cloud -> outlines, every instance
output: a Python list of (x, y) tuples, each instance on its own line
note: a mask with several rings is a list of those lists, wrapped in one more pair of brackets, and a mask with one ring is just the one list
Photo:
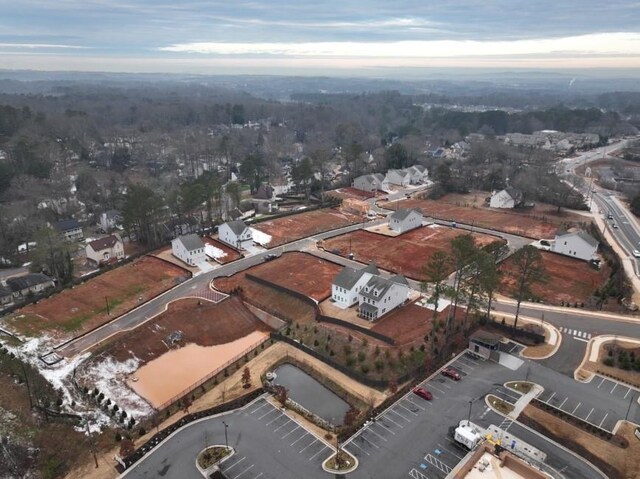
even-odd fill
[(312, 42), (250, 43), (202, 42), (180, 43), (158, 48), (164, 52), (236, 56), (241, 55), (261, 55), (307, 57), (341, 57), (420, 58), (475, 57), (490, 57), (506, 55), (536, 55), (540, 54), (575, 55), (640, 55), (640, 34), (627, 32), (592, 34), (560, 38), (535, 39), (508, 41), (434, 40), (430, 41), (362, 42)]
[(0, 48), (6, 48), (29, 49), (87, 49), (90, 47), (72, 45), (56, 44), (34, 43), (0, 43)]

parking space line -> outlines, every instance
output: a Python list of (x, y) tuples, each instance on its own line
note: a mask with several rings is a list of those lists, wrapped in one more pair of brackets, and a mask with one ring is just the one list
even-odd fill
[(588, 419), (593, 412), (594, 410), (594, 409), (593, 407), (587, 416), (584, 420), (588, 422)]
[(359, 437), (363, 440), (369, 443), (375, 447), (375, 448), (379, 449), (379, 446), (377, 444), (370, 440), (365, 437), (361, 434)]
[(416, 416), (418, 416), (418, 414), (412, 411), (404, 406), (398, 402), (397, 405), (398, 406), (404, 409), (410, 413)]
[(270, 405), (270, 403), (265, 400), (263, 404), (259, 407), (254, 409), (254, 410), (249, 413), (252, 414), (253, 414), (264, 407), (268, 405)]
[(415, 403), (408, 398), (410, 397), (406, 397), (405, 400), (407, 401), (417, 408), (424, 411), (424, 408), (423, 408)]
[(575, 408), (571, 414), (574, 415), (575, 415), (576, 410), (578, 409), (581, 404), (581, 402), (579, 402), (577, 406)]
[(556, 392), (554, 391), (552, 395), (551, 395), (547, 401), (548, 404), (554, 396), (555, 396)]
[(300, 426), (296, 424), (296, 427), (280, 438), (283, 439), (295, 431), (300, 428)]
[(381, 435), (377, 433), (369, 427), (365, 430), (371, 432), (386, 442), (388, 442), (388, 440)]
[(382, 424), (378, 422), (374, 422), (368, 427), (372, 428), (375, 425), (377, 425), (383, 428), (392, 434), (392, 435), (396, 435), (395, 432), (390, 429)]
[(403, 429), (404, 426), (394, 421), (386, 415), (382, 416), (380, 416), (384, 419), (386, 419), (388, 420), (400, 428)]
[(232, 479), (237, 479), (241, 476), (245, 474), (247, 472), (255, 466), (253, 464), (239, 474), (233, 477)]
[(257, 479), (263, 475), (263, 473), (261, 472), (253, 479)]
[(306, 446), (301, 450), (298, 452), (301, 453), (303, 452), (312, 445), (320, 441), (316, 441), (318, 440), (314, 438), (314, 439), (311, 443)]
[(463, 458), (452, 451), (446, 448), (440, 444), (437, 444), (439, 449), (443, 450), (456, 457), (460, 460)]
[(568, 397), (566, 397), (558, 407), (560, 410), (566, 401), (567, 401)]
[(439, 392), (443, 394), (446, 394), (446, 392), (442, 390), (441, 390), (433, 385), (434, 384), (428, 383), (430, 388), (434, 389)]
[(610, 394), (613, 394), (613, 392), (616, 388), (618, 385), (618, 384), (616, 381), (614, 384), (614, 387), (611, 389)]
[(225, 471), (228, 471), (240, 463), (247, 458), (244, 456), (237, 461), (231, 465), (227, 467), (225, 467)]
[(326, 449), (327, 449), (327, 446), (323, 446), (323, 448), (321, 449), (308, 459), (310, 461), (312, 460), (322, 452)]
[(260, 420), (270, 414), (274, 412), (281, 412), (277, 409), (273, 408), (272, 410), (264, 414), (258, 418)]
[(455, 367), (461, 370), (467, 374), (472, 374), (470, 373), (474, 370), (463, 364), (454, 363), (454, 367)]
[(467, 367), (472, 368), (470, 369), (474, 369), (477, 367), (477, 363), (473, 363), (474, 365), (475, 366), (471, 366), (468, 362), (472, 362), (467, 359), (468, 358), (461, 357), (457, 359), (467, 365)]
[(271, 424), (277, 420), (284, 416), (285, 418), (286, 416), (285, 414), (281, 414), (281, 415), (270, 421), (271, 422), (266, 423), (267, 426)]
[(631, 392), (631, 388), (628, 388), (628, 390), (623, 399), (626, 399), (627, 395)]
[(308, 435), (310, 434), (307, 432), (305, 432), (305, 434), (289, 445), (292, 446), (303, 438), (307, 436)]
[(604, 417), (601, 422), (600, 421), (599, 427), (602, 427), (602, 425), (606, 419), (608, 415), (608, 413), (606, 413)]
[(352, 445), (356, 447), (366, 454), (368, 456), (370, 456), (370, 454), (365, 450), (356, 444), (354, 440), (352, 440), (346, 445), (344, 446), (346, 447)]
[(596, 387), (599, 389), (605, 381), (607, 379), (603, 378), (602, 379), (601, 383)]
[(290, 418), (289, 420), (277, 428), (273, 431), (275, 433), (276, 432), (283, 427), (287, 425), (291, 422), (293, 421)]
[(409, 420), (400, 414), (392, 408), (391, 409), (390, 407), (389, 412), (392, 412), (403, 419), (408, 422), (410, 422)]
[(414, 468), (412, 468), (409, 473), (409, 476), (413, 479), (429, 479), (428, 477), (416, 469)]
[(496, 390), (500, 389), (501, 390), (500, 393), (503, 394), (511, 399), (515, 400), (516, 401), (521, 397), (517, 396), (514, 396), (510, 394), (512, 392), (502, 387), (498, 387), (500, 388), (496, 388)]

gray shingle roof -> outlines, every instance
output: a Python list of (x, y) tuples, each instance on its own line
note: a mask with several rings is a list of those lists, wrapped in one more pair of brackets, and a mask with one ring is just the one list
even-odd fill
[(400, 284), (403, 284), (408, 286), (408, 282), (406, 278), (402, 275), (398, 274), (400, 275), (396, 275), (390, 278), (390, 281)]
[(399, 209), (390, 215), (390, 218), (395, 219), (399, 221), (403, 221), (405, 219), (414, 211), (420, 215), (422, 215), (421, 211), (420, 211), (416, 209)]
[(596, 247), (600, 244), (597, 240), (587, 233), (583, 231), (571, 232), (559, 231), (556, 236), (559, 238), (567, 236), (578, 236), (590, 245)]
[(15, 292), (20, 291), (33, 286), (45, 283), (52, 281), (52, 279), (46, 275), (41, 273), (32, 273), (26, 275), (7, 279), (6, 282), (9, 287)]
[(194, 234), (187, 235), (178, 237), (178, 240), (181, 241), (184, 246), (188, 251), (192, 251), (198, 249), (204, 248), (205, 246), (203, 242), (198, 235)]
[(376, 275), (380, 273), (378, 269), (372, 262), (369, 265), (359, 270), (351, 267), (345, 266), (335, 278), (334, 277), (333, 283), (337, 286), (350, 290), (361, 278), (363, 274), (368, 273)]
[(241, 220), (233, 220), (235, 221), (230, 221), (226, 223), (228, 225), (232, 232), (233, 232), (238, 236), (242, 234), (247, 227), (245, 223)]
[[(372, 276), (365, 286), (359, 293), (363, 296), (377, 301), (382, 298), (392, 285), (393, 283), (389, 280), (383, 278), (379, 276)], [(372, 288), (379, 291), (379, 295), (374, 295), (372, 291), (367, 292), (365, 288)]]
[(79, 223), (76, 219), (70, 218), (72, 219), (61, 220), (54, 224), (54, 228), (59, 231), (64, 232), (79, 228), (81, 227)]
[(0, 298), (6, 297), (12, 295), (12, 291), (8, 286), (4, 286), (0, 285)]

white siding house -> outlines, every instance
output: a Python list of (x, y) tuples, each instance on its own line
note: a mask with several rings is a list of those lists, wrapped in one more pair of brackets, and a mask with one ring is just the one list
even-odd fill
[(197, 234), (188, 234), (190, 235), (180, 236), (172, 241), (172, 254), (190, 266), (195, 266), (201, 263), (206, 263), (205, 245)]
[(406, 170), (410, 175), (410, 184), (421, 184), (425, 182), (428, 178), (428, 172), (427, 168), (421, 165), (416, 165), (406, 168)]
[(218, 236), (219, 240), (237, 249), (243, 249), (246, 244), (251, 244), (253, 241), (253, 236), (251, 231), (242, 220), (236, 220), (234, 221), (230, 221), (219, 226), (218, 231)]
[(83, 238), (83, 232), (80, 224), (76, 219), (70, 218), (72, 219), (63, 220), (58, 222), (53, 225), (56, 230), (63, 234), (66, 239), (70, 241), (74, 241)]
[(332, 284), (332, 299), (338, 307), (345, 309), (357, 303), (358, 299), (358, 295), (363, 286), (368, 282), (372, 275), (380, 273), (373, 263), (368, 266), (358, 270), (350, 267), (344, 267), (334, 280)]
[(100, 265), (119, 260), (124, 258), (124, 252), (123, 243), (119, 235), (113, 233), (112, 235), (90, 242), (85, 248), (87, 259), (95, 265)]
[(521, 192), (512, 188), (508, 188), (497, 192), (493, 193), (490, 200), (490, 207), (495, 208), (512, 209), (519, 205), (522, 201), (522, 196)]
[(384, 175), (380, 174), (369, 174), (367, 175), (363, 175), (358, 177), (353, 180), (352, 187), (360, 190), (372, 193), (378, 190), (384, 190), (385, 183), (385, 179)]
[(388, 184), (397, 186), (406, 187), (411, 184), (411, 174), (406, 170), (396, 170), (392, 169), (387, 172), (385, 179)]
[(358, 315), (367, 320), (374, 321), (401, 305), (407, 300), (409, 290), (407, 281), (401, 274), (388, 279), (373, 275), (360, 291), (358, 297), (359, 302)]
[(389, 228), (395, 232), (402, 233), (422, 226), (423, 216), (421, 211), (417, 209), (401, 209), (396, 211), (389, 216)]
[(108, 211), (101, 213), (99, 221), (100, 226), (104, 233), (109, 232), (122, 222), (122, 218), (120, 212), (116, 210), (108, 210)]
[(578, 258), (587, 261), (589, 261), (594, 258), (599, 245), (599, 242), (587, 233), (582, 231), (570, 233), (563, 233), (556, 235), (554, 243), (552, 244), (551, 251), (568, 256)]

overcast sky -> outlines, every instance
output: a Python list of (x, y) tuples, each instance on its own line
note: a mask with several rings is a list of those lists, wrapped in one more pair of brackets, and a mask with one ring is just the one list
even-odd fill
[(50, 70), (212, 73), (334, 74), (427, 67), (574, 68), (640, 68), (640, 1), (596, 0), (361, 0), (299, 1), (289, 0), (220, 1), (202, 0), (0, 0), (0, 68)]

